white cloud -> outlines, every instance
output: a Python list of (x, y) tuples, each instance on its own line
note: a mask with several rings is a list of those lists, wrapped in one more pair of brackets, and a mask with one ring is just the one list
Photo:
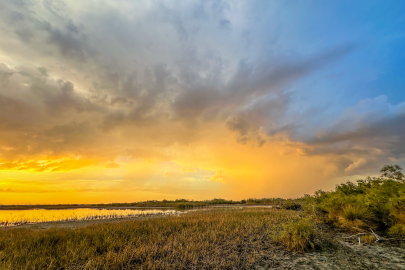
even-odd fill
[(351, 171), (355, 169), (359, 168), (368, 162), (363, 158), (360, 158), (360, 159), (354, 162), (348, 166), (345, 170), (346, 172)]

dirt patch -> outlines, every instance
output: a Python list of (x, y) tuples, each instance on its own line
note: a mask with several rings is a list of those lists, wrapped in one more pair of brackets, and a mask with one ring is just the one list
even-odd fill
[(334, 242), (333, 247), (302, 254), (303, 253), (288, 252), (283, 247), (273, 250), (271, 254), (263, 255), (262, 260), (256, 269), (260, 270), (269, 269), (333, 269), (331, 270), (340, 269), (390, 269), (394, 270), (405, 269), (405, 242), (382, 242), (371, 245), (359, 245), (354, 242), (347, 242), (339, 240)]

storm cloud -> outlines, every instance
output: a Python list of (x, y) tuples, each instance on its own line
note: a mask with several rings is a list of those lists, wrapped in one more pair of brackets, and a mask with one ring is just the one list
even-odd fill
[[(325, 158), (331, 167), (328, 173), (347, 176), (371, 171), (372, 167), (391, 161), (401, 163), (405, 157), (405, 103), (391, 104), (385, 95), (358, 98), (356, 102), (334, 104), (334, 95), (338, 96), (341, 92), (324, 87), (314, 94), (316, 82), (332, 81), (345, 71), (345, 60), (364, 46), (359, 40), (348, 39), (315, 47), (315, 42), (298, 44), (290, 26), (276, 12), (280, 7), (273, 3), (242, 1), (156, 1), (150, 2), (128, 1), (81, 2), (57, 1), (16, 1), (6, 0), (0, 3), (0, 82), (0, 170), (62, 171), (100, 164), (111, 169), (121, 168), (115, 162), (126, 158), (157, 160), (161, 162), (174, 161), (182, 157), (181, 151), (197, 142), (204, 145), (204, 136), (215, 141), (221, 132), (244, 147), (260, 148), (269, 143), (284, 147), (282, 153), (292, 153), (304, 156)], [(218, 170), (215, 178), (226, 179), (226, 171)], [(328, 99), (317, 98), (329, 91)]]

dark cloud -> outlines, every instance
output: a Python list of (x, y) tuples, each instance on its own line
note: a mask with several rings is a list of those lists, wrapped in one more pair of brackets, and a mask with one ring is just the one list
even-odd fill
[[(240, 63), (236, 72), (232, 79), (226, 82), (218, 82), (214, 79), (207, 79), (203, 80), (196, 74), (192, 75), (197, 78), (194, 83), (189, 84), (182, 87), (182, 91), (176, 98), (173, 108), (179, 118), (195, 121), (199, 117), (205, 114), (212, 115), (217, 115), (223, 112), (230, 114), (240, 111), (250, 103), (254, 102), (256, 99), (263, 98), (267, 95), (275, 94), (276, 98), (266, 106), (261, 102), (256, 102), (257, 108), (251, 108), (256, 105), (250, 105), (250, 114), (255, 115), (262, 115), (262, 118), (278, 118), (287, 105), (289, 101), (286, 94), (282, 94), (286, 86), (296, 81), (305, 75), (343, 56), (352, 50), (355, 46), (349, 45), (336, 48), (304, 60), (287, 63), (271, 64), (271, 61), (263, 62), (257, 65), (247, 64), (245, 61)], [(182, 78), (178, 81), (188, 81)], [(267, 109), (267, 115), (264, 114)]]
[(59, 48), (60, 53), (66, 57), (70, 57), (75, 58), (82, 61), (86, 60), (89, 54), (93, 54), (96, 52), (87, 44), (87, 38), (85, 35), (81, 35), (78, 37), (73, 36), (70, 32), (65, 33), (58, 29), (47, 29), (49, 34), (49, 41), (54, 44)]
[(0, 83), (4, 86), (8, 85), (9, 79), (15, 72), (7, 67), (5, 64), (1, 63), (0, 64)]
[(358, 155), (367, 154), (371, 155), (376, 148), (388, 155), (399, 159), (405, 157), (405, 147), (402, 142), (405, 140), (405, 112), (400, 112), (397, 114), (385, 116), (377, 120), (371, 116), (367, 119), (363, 119), (356, 127), (351, 127), (351, 130), (347, 131), (340, 131), (337, 129), (330, 130), (319, 136), (305, 140), (306, 144), (316, 146), (316, 150), (309, 152), (312, 154), (328, 153), (337, 154), (345, 154), (349, 153)]
[(0, 95), (0, 126), (4, 129), (12, 128), (13, 129), (22, 129), (28, 125), (29, 125), (29, 122), (35, 120), (35, 113), (36, 113), (35, 109), (25, 102), (10, 98)]
[[(67, 81), (57, 80), (56, 81), (33, 70), (22, 68), (18, 70), (6, 68), (2, 64), (2, 70), (8, 74), (7, 82), (0, 90), (0, 127), (2, 131), (0, 135), (0, 158), (7, 161), (2, 164), (2, 168), (11, 168), (25, 164), (22, 168), (41, 169), (45, 170), (51, 168), (32, 160), (33, 157), (42, 158), (50, 157), (83, 155), (88, 157), (97, 156), (92, 147), (97, 142), (98, 131), (94, 127), (92, 120), (95, 116), (104, 114), (101, 109), (87, 98), (76, 93), (73, 83)], [(65, 161), (62, 166), (77, 166), (70, 165)], [(52, 168), (56, 170), (59, 166), (54, 164)]]
[(242, 62), (237, 73), (234, 75), (234, 81), (230, 84), (228, 96), (232, 95), (235, 98), (240, 98), (243, 100), (246, 94), (257, 96), (263, 95), (276, 88), (292, 82), (336, 60), (350, 52), (356, 47), (353, 45), (346, 45), (334, 48), (305, 59), (297, 60), (286, 62), (274, 63), (271, 58), (256, 65), (249, 64)]
[(29, 43), (34, 36), (31, 30), (27, 28), (20, 28), (15, 30), (15, 33), (20, 39), (22, 41), (25, 43)]
[[(390, 114), (386, 114), (390, 106), (387, 101), (366, 107), (366, 114), (346, 112), (339, 116), (327, 115), (318, 123), (312, 120), (326, 110), (320, 110), (315, 113), (292, 112), (295, 104), (292, 88), (305, 77), (328, 67), (356, 49), (354, 44), (336, 46), (311, 54), (292, 52), (277, 43), (281, 38), (266, 35), (263, 39), (256, 38), (263, 33), (258, 30), (269, 25), (258, 25), (267, 15), (256, 20), (248, 19), (244, 10), (226, 1), (179, 2), (174, 5), (160, 0), (146, 5), (141, 2), (129, 2), (124, 5), (101, 3), (95, 7), (85, 2), (44, 1), (32, 5), (28, 2), (5, 1), (1, 3), (0, 15), (1, 47), (16, 64), (0, 64), (0, 147), (0, 157), (12, 160), (3, 166), (10, 167), (16, 159), (36, 170), (60, 170), (64, 167), (78, 167), (79, 162), (46, 165), (29, 163), (30, 157), (42, 158), (66, 155), (73, 159), (79, 156), (92, 160), (113, 161), (117, 156), (126, 155), (136, 158), (153, 157), (168, 161), (172, 156), (154, 150), (157, 144), (168, 146), (191, 141), (198, 131), (213, 123), (234, 132), (237, 141), (243, 144), (253, 143), (258, 146), (279, 139), (302, 151), (303, 155), (338, 156), (334, 161), (339, 170), (343, 170), (355, 161), (377, 152), (384, 157), (402, 158), (405, 149), (400, 142), (404, 140), (404, 110), (401, 106)], [(366, 160), (350, 167), (350, 171), (367, 166), (374, 161)], [(140, 150), (145, 142), (151, 143)], [(271, 46), (266, 40), (271, 38)]]
[(50, 76), (48, 74), (48, 70), (44, 67), (38, 67), (37, 69), (40, 73), (41, 74), (44, 76)]
[(79, 32), (78, 28), (70, 19), (66, 25), (66, 29), (67, 29), (76, 34), (80, 33)]

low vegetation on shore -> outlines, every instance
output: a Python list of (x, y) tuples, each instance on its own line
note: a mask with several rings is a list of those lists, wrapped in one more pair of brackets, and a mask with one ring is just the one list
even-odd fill
[(390, 237), (405, 238), (405, 178), (402, 172), (402, 168), (397, 165), (392, 166), (386, 166), (381, 170), (382, 176), (371, 178), (369, 177), (364, 180), (359, 180), (355, 183), (349, 182), (338, 185), (334, 191), (329, 192), (317, 191), (315, 196), (302, 200), (310, 208), (309, 204), (315, 205), (317, 210), (325, 214), (325, 221), (354, 232), (367, 234), (378, 239), (380, 237), (373, 231), (377, 231)]
[(278, 209), (237, 209), (212, 209), (192, 212), (176, 217), (168, 217), (143, 220), (127, 221), (113, 224), (105, 223), (75, 229), (61, 228), (53, 228), (46, 230), (18, 229), (4, 230), (0, 232), (0, 266), (6, 269), (193, 269), (201, 267), (215, 269), (247, 269), (253, 266), (260, 258), (266, 250), (271, 251), (272, 245), (277, 244), (272, 237), (282, 233), (284, 224), (292, 223), (302, 218), (303, 212)]
[(64, 204), (42, 205), (0, 205), (0, 210), (13, 210), (44, 209), (57, 209), (100, 208), (124, 208), (137, 207), (148, 208), (163, 207), (179, 209), (183, 210), (186, 209), (206, 207), (212, 206), (229, 205), (280, 205), (286, 200), (279, 198), (267, 198), (259, 199), (251, 198), (244, 200), (234, 200), (216, 199), (199, 201), (183, 199), (169, 200), (152, 200), (129, 203), (121, 203), (99, 204)]
[[(379, 241), (395, 239), (400, 241), (405, 238), (405, 179), (400, 167), (396, 165), (383, 167), (381, 176), (338, 185), (334, 191), (317, 191), (314, 195), (292, 200), (272, 199), (238, 201), (239, 202), (216, 199), (212, 201), (196, 202), (183, 200), (160, 202), (155, 203), (176, 203), (176, 208), (187, 209), (211, 205), (230, 204), (236, 207), (224, 208), (208, 208), (179, 215), (143, 220), (133, 220), (114, 223), (102, 223), (74, 229), (66, 228), (52, 228), (45, 230), (37, 230), (28, 228), (0, 229), (0, 269), (202, 269), (251, 269), (267, 256), (280, 252), (280, 246), (285, 250), (300, 252), (336, 247), (337, 243), (328, 232), (336, 228), (347, 233), (348, 238), (354, 236), (363, 244), (372, 244)], [(260, 204), (260, 202), (273, 205), (273, 208), (237, 207), (237, 204)]]

